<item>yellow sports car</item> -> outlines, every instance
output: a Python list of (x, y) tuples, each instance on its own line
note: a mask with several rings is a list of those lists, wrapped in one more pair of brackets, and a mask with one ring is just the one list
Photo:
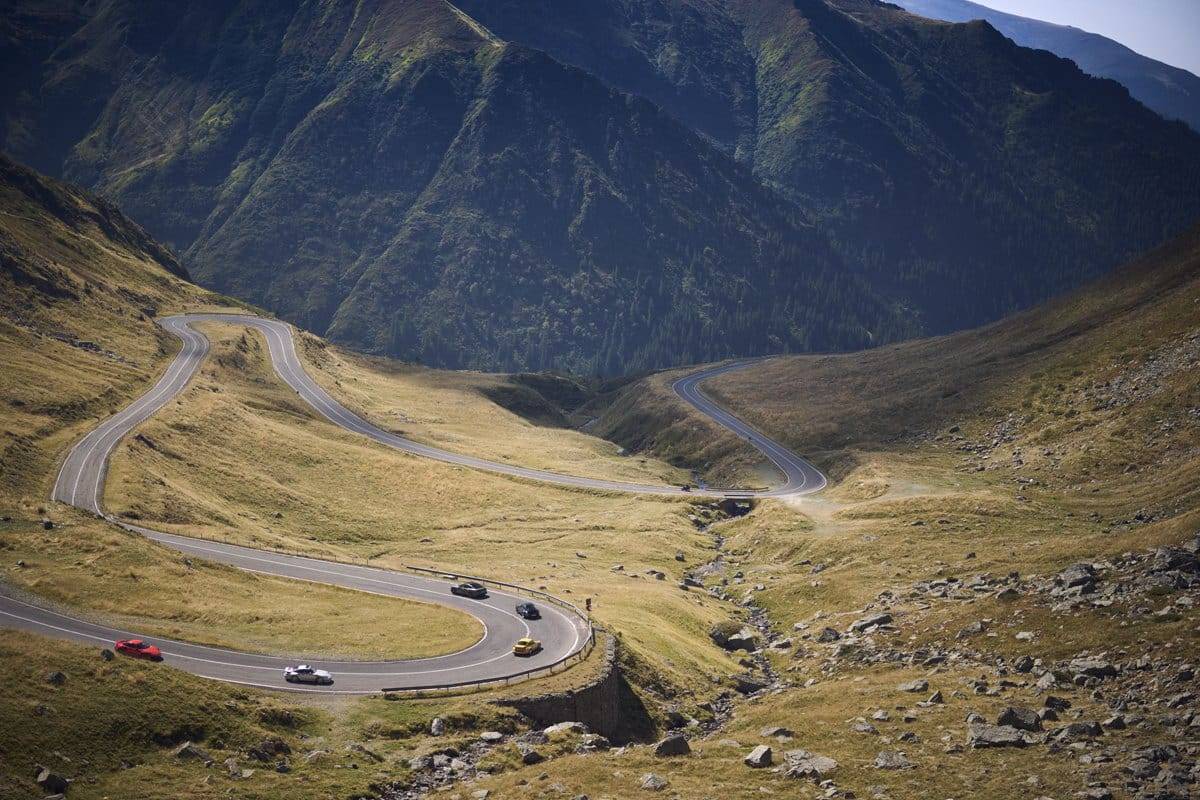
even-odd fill
[(514, 655), (527, 657), (535, 654), (542, 649), (542, 645), (540, 641), (526, 637), (518, 640), (513, 647), (513, 651)]

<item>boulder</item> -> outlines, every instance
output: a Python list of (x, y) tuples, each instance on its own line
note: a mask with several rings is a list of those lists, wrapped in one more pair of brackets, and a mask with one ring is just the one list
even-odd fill
[(666, 788), (669, 784), (667, 780), (654, 773), (646, 773), (640, 778), (639, 785), (641, 789), (649, 791), (660, 791)]
[(1102, 659), (1088, 658), (1078, 658), (1072, 660), (1068, 665), (1073, 674), (1102, 679), (1115, 676), (1118, 671), (1112, 663)]
[(1195, 554), (1181, 548), (1163, 547), (1155, 551), (1148, 570), (1154, 572), (1180, 571), (1189, 572), (1195, 572), (1200, 571), (1200, 565)]
[(38, 766), (35, 773), (35, 783), (48, 794), (65, 794), (69, 787), (70, 783), (69, 779), (44, 767)]
[(881, 613), (861, 618), (852, 623), (848, 629), (850, 633), (860, 633), (870, 629), (874, 629), (893, 622), (893, 618), (891, 614), (885, 613)]
[(502, 733), (495, 731), (486, 731), (481, 733), (479, 737), (481, 741), (490, 744), (494, 744), (499, 742), (504, 738)]
[(751, 627), (746, 626), (742, 628), (736, 633), (728, 637), (724, 646), (726, 649), (734, 651), (739, 650), (751, 652), (758, 649), (760, 640), (760, 633)]
[(538, 764), (546, 758), (541, 753), (531, 745), (521, 742), (517, 743), (517, 749), (523, 764), (528, 765)]
[(210, 765), (213, 761), (209, 753), (190, 741), (186, 741), (174, 749), (171, 754), (177, 758), (198, 760)]
[(764, 745), (760, 745), (753, 748), (750, 753), (745, 756), (744, 763), (751, 768), (764, 768), (770, 766), (773, 761), (773, 755), (771, 747)]
[(565, 721), (550, 726), (544, 729), (544, 733), (548, 735), (552, 735), (560, 733), (569, 734), (584, 734), (588, 732), (588, 728), (584, 723), (576, 721)]
[(446, 730), (446, 722), (440, 717), (434, 717), (430, 724), (430, 734), (434, 736), (441, 736), (445, 734)]
[(831, 627), (824, 627), (815, 638), (818, 643), (831, 643), (840, 639), (841, 635), (837, 630)]
[(929, 687), (928, 681), (923, 679), (917, 679), (906, 682), (897, 685), (897, 690), (905, 692), (918, 693), (927, 691)]
[(788, 737), (794, 736), (794, 732), (789, 728), (778, 726), (767, 726), (759, 730), (759, 735), (765, 738)]
[(1097, 722), (1073, 722), (1052, 732), (1050, 735), (1053, 740), (1060, 743), (1065, 743), (1096, 738), (1103, 735), (1103, 728)]
[(905, 753), (898, 751), (882, 751), (877, 754), (873, 765), (878, 769), (896, 770), (899, 769), (910, 769), (915, 766), (907, 757)]
[(1019, 730), (1034, 732), (1042, 730), (1042, 721), (1035, 710), (1015, 707), (1007, 707), (1001, 711), (996, 721), (996, 725), (1013, 727)]
[(784, 755), (785, 776), (791, 778), (805, 778), (821, 782), (838, 769), (838, 764), (834, 759), (801, 749), (786, 751)]
[(990, 725), (978, 722), (971, 722), (968, 729), (968, 744), (973, 748), (978, 749), (1004, 747), (1024, 747), (1035, 742), (1027, 733), (1013, 727), (1005, 725)]
[(1055, 583), (1066, 588), (1085, 588), (1094, 586), (1096, 579), (1095, 569), (1089, 563), (1078, 563), (1065, 569), (1055, 577)]
[(656, 744), (654, 750), (655, 755), (661, 757), (667, 757), (688, 755), (691, 751), (687, 738), (681, 734), (672, 734), (667, 736)]

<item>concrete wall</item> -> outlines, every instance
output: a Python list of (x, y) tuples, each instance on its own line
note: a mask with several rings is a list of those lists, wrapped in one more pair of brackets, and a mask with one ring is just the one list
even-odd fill
[(568, 721), (579, 721), (587, 725), (591, 731), (610, 737), (618, 732), (621, 721), (621, 686), (622, 678), (616, 655), (616, 636), (607, 635), (605, 644), (604, 661), (600, 674), (587, 684), (572, 690), (494, 701), (499, 705), (515, 708), (526, 716), (545, 726)]

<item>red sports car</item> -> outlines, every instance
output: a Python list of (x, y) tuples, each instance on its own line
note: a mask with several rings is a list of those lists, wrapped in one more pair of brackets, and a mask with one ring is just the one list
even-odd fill
[(126, 639), (115, 642), (115, 650), (120, 653), (133, 657), (156, 661), (161, 661), (163, 657), (160, 649), (156, 646), (140, 639)]

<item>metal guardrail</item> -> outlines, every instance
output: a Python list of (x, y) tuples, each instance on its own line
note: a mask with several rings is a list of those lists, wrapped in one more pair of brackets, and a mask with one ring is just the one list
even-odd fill
[(433, 575), (451, 580), (464, 581), (475, 581), (486, 585), (490, 584), (519, 594), (524, 593), (565, 609), (579, 618), (587, 626), (588, 636), (582, 648), (561, 658), (550, 664), (532, 668), (498, 679), (483, 679), (414, 687), (386, 688), (380, 691), (390, 693), (414, 693), (418, 695), (442, 689), (447, 694), (458, 693), (465, 689), (472, 691), (481, 691), (497, 686), (506, 686), (558, 673), (586, 659), (596, 646), (596, 628), (590, 617), (573, 604), (547, 592), (485, 577), (402, 564), (403, 569), (414, 572)]

